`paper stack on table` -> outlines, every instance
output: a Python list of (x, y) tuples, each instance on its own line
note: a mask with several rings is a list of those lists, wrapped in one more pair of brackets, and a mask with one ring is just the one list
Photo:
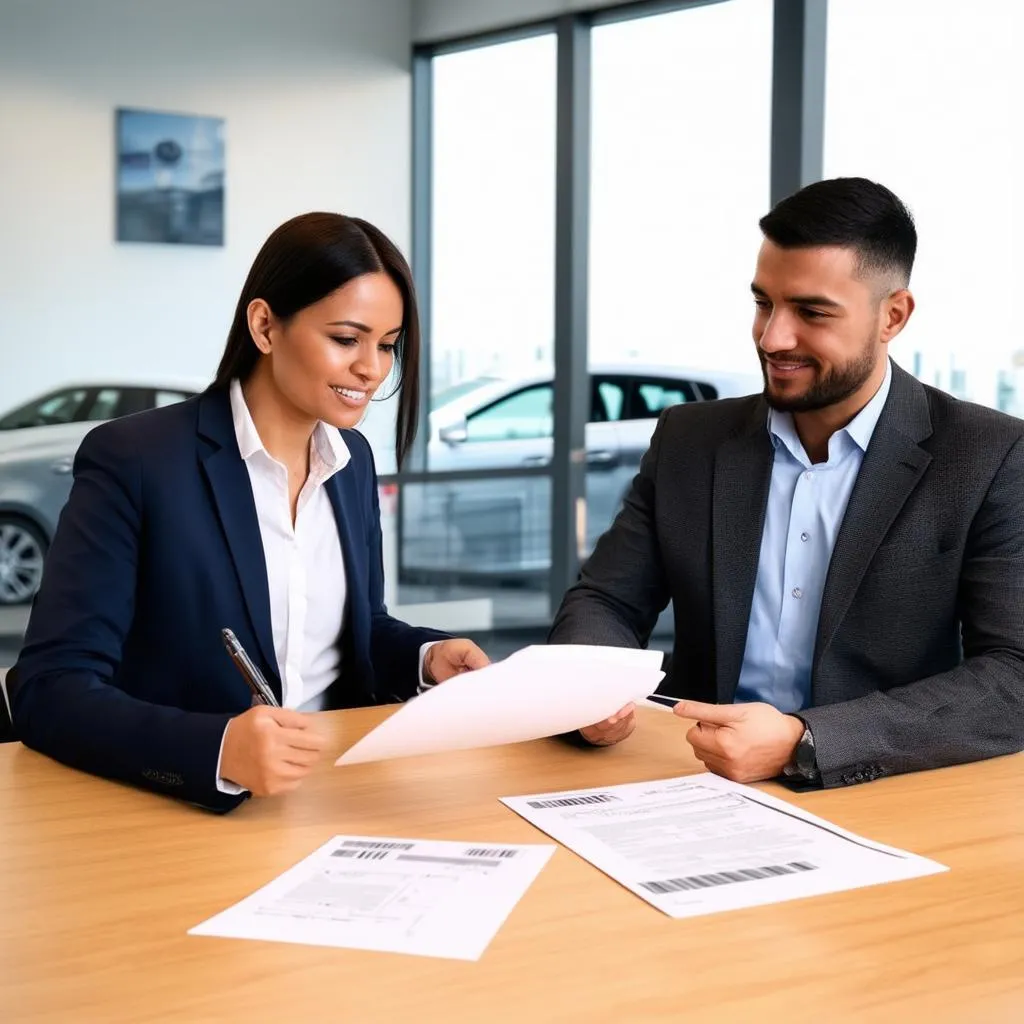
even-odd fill
[(473, 843), (372, 836), (337, 836), (244, 900), (191, 929), (188, 934), (405, 953), (468, 960), (478, 960), (497, 931), (554, 852), (552, 845)]
[(342, 765), (450, 750), (505, 744), (562, 734), (604, 720), (630, 702), (643, 700), (663, 678), (661, 652), (582, 645), (530, 646), (489, 667), (457, 676), (412, 699), (342, 755), (335, 764)]
[(704, 773), (680, 778), (578, 790), (502, 798), (504, 804), (665, 914), (682, 918), (915, 878), (948, 870), (940, 863), (860, 837), (761, 790)]

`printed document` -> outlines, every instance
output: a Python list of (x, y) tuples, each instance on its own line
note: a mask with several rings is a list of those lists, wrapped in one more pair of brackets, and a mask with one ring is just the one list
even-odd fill
[(336, 836), (308, 857), (247, 898), (189, 931), (192, 935), (261, 940), (411, 954), (476, 961), (555, 850), (554, 846), (417, 840), (364, 836)]
[(705, 773), (674, 779), (590, 789), (502, 798), (504, 804), (665, 914), (679, 918), (760, 905), (918, 877), (948, 870), (943, 865), (901, 850), (871, 842), (759, 790)]
[(661, 652), (596, 646), (529, 646), (486, 668), (456, 676), (410, 700), (336, 760), (337, 766), (412, 755), (519, 742), (561, 734), (602, 721), (632, 701), (639, 701), (652, 692), (663, 677)]

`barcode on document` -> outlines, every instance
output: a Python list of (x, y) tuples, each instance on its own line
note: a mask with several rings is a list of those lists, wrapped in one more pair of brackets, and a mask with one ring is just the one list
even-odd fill
[(598, 804), (616, 801), (620, 798), (610, 794), (592, 794), (580, 796), (543, 800), (528, 801), (528, 806), (534, 809), (543, 809)]
[(380, 860), (389, 856), (391, 851), (387, 850), (376, 850), (340, 849), (332, 852), (331, 856), (336, 857), (344, 857), (368, 860)]
[(464, 855), (468, 857), (485, 857), (510, 858), (515, 856), (519, 851), (515, 849), (495, 849), (473, 848), (465, 850)]
[(410, 850), (414, 848), (414, 843), (376, 841), (356, 840), (344, 840), (342, 845), (345, 847), (353, 847), (371, 849), (387, 849)]
[(783, 865), (768, 865), (755, 868), (745, 868), (673, 879), (643, 882), (639, 884), (649, 891), (659, 895), (711, 887), (752, 880), (764, 879), (802, 872), (815, 870), (817, 866), (807, 862), (790, 862)]

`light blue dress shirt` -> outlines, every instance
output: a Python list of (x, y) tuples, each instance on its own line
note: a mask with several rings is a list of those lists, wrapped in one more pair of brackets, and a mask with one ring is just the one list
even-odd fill
[(812, 662), (823, 590), (834, 545), (865, 453), (885, 403), (891, 383), (891, 365), (887, 363), (886, 375), (877, 393), (851, 422), (830, 437), (827, 462), (812, 464), (802, 445), (791, 414), (770, 410), (767, 425), (774, 448), (774, 458), (756, 581), (742, 666), (735, 697), (736, 702), (765, 701), (785, 713), (797, 711), (810, 704)]

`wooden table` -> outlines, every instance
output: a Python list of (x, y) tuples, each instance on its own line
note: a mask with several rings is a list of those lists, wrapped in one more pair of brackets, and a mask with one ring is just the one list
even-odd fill
[[(855, 832), (941, 861), (952, 871), (927, 878), (684, 921), (666, 917), (560, 847), (477, 963), (270, 943), (191, 937), (185, 931), (261, 886), (337, 833), (359, 833), (476, 841), (547, 842), (545, 837), (497, 801), (505, 795), (671, 777), (696, 770), (679, 720), (644, 708), (636, 735), (618, 748), (590, 751), (546, 741), (334, 769), (328, 762), (294, 794), (274, 800), (253, 800), (224, 817), (72, 771), (14, 743), (0, 747), (0, 1021), (313, 1021), (580, 1022), (685, 1021), (943, 1021), (1024, 1021), (1024, 755), (797, 797), (772, 784), (764, 787)], [(340, 751), (387, 715), (389, 708), (324, 714)]]

